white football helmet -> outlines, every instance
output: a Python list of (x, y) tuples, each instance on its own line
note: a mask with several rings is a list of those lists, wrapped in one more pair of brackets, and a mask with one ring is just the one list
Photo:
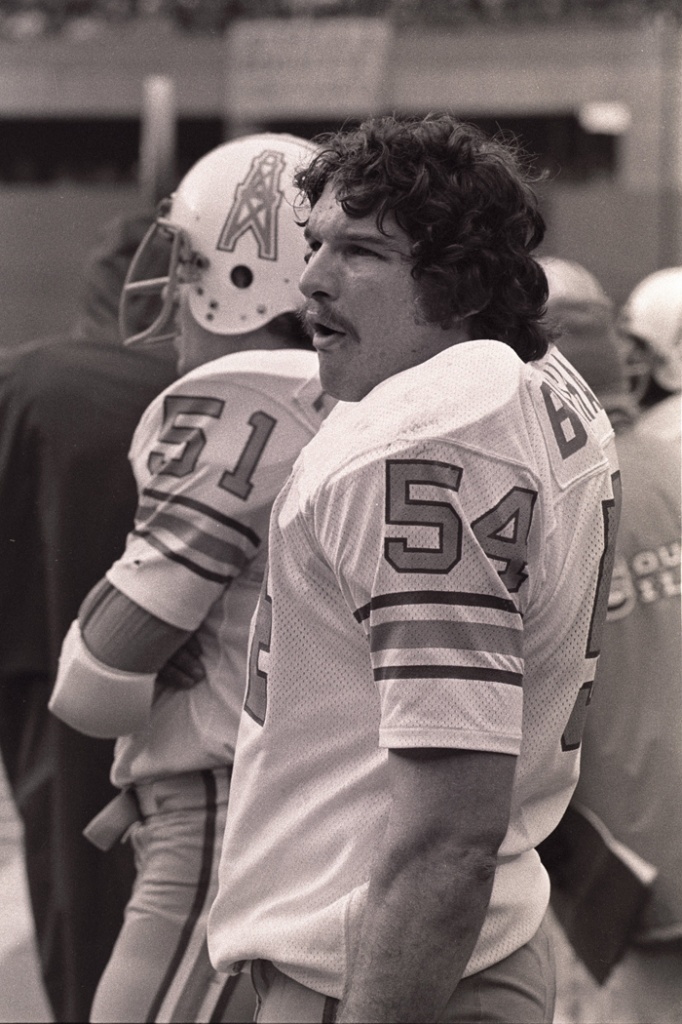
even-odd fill
[(607, 405), (612, 408), (612, 398), (626, 387), (624, 357), (617, 331), (614, 305), (597, 278), (578, 262), (556, 257), (543, 257), (538, 261), (544, 269), (548, 284), (547, 316), (548, 324), (558, 331), (557, 346)]
[(547, 277), (550, 303), (563, 302), (593, 304), (610, 308), (612, 303), (597, 278), (578, 262), (553, 256), (548, 256), (538, 259)]
[(626, 301), (622, 310), (622, 328), (625, 334), (642, 344), (649, 359), (649, 372), (656, 382), (667, 391), (678, 392), (682, 389), (682, 267), (670, 267), (652, 273), (639, 282)]
[[(221, 145), (204, 156), (187, 173), (172, 196), (161, 204), (158, 216), (137, 251), (128, 271), (121, 298), (119, 324), (124, 344), (130, 345), (170, 340), (177, 332), (174, 323), (179, 284), (189, 283), (189, 308), (196, 322), (212, 333), (230, 335), (254, 331), (280, 314), (298, 309), (303, 300), (297, 285), (304, 266), (305, 241), (301, 225), (309, 210), (292, 181), (295, 171), (309, 163), (316, 150), (307, 140), (286, 134), (266, 133), (239, 138)], [(140, 313), (134, 308), (153, 294), (161, 295), (161, 311), (145, 329), (134, 331)], [(169, 271), (161, 276), (146, 269), (158, 263), (159, 243), (165, 241)]]

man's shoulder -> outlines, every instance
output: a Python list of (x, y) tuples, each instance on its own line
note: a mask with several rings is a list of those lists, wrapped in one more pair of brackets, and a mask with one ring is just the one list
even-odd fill
[(269, 350), (257, 349), (226, 355), (201, 365), (178, 379), (173, 386), (174, 390), (212, 385), (216, 388), (246, 387), (269, 394), (288, 394), (317, 372), (318, 363), (316, 354), (311, 350), (289, 348)]
[[(137, 393), (153, 387), (155, 394), (170, 382), (174, 375), (172, 364), (142, 350), (132, 350), (116, 344), (64, 337), (20, 347), (8, 363), (16, 388), (41, 399), (48, 399), (56, 393), (69, 395), (77, 399), (79, 395), (89, 396), (93, 395), (93, 387), (110, 384), (112, 391), (119, 385), (123, 398), (127, 394), (137, 401)], [(104, 399), (108, 396), (101, 390), (96, 394)]]
[(213, 430), (230, 429), (229, 423), (262, 409), (278, 419), (288, 416), (303, 421), (312, 433), (329, 409), (321, 400), (322, 390), (319, 382), (317, 357), (312, 351), (292, 349), (272, 350), (255, 350), (224, 356), (201, 365), (175, 380), (154, 398), (142, 417), (138, 433), (157, 430), (159, 420), (166, 420), (173, 415), (182, 413), (206, 418), (203, 429)]
[(39, 384), (43, 376), (49, 377), (50, 373), (49, 368), (59, 361), (59, 354), (55, 360), (55, 353), (68, 352), (75, 343), (71, 335), (52, 335), (29, 340), (0, 350), (0, 385), (9, 385), (15, 389), (35, 382)]
[(672, 514), (676, 508), (679, 513), (682, 466), (682, 452), (679, 438), (652, 431), (640, 421), (618, 434), (616, 442), (619, 462), (627, 503), (624, 512), (626, 519), (633, 518), (629, 513), (636, 511), (635, 519), (647, 508), (652, 515), (655, 510), (666, 508)]
[(0, 404), (4, 421), (11, 417), (47, 440), (51, 446), (64, 445), (65, 436), (82, 451), (105, 438), (118, 438), (124, 445), (128, 443), (139, 418), (148, 404), (172, 379), (172, 368), (157, 359), (149, 359), (145, 353), (135, 353), (118, 346), (104, 345), (66, 337), (58, 337), (21, 345), (0, 363)]
[[(325, 431), (320, 437), (319, 445), (334, 443), (331, 435), (334, 430), (342, 447), (358, 446), (364, 450), (419, 439), (461, 440), (480, 431), (480, 424), (507, 410), (520, 390), (524, 365), (509, 347), (493, 341), (476, 341), (455, 345), (430, 359), (383, 381), (358, 403), (340, 402), (330, 418)], [(493, 445), (496, 440), (494, 433), (488, 438)]]
[[(524, 424), (517, 397), (522, 387), (524, 365), (510, 348), (496, 341), (458, 344), (426, 362), (383, 381), (358, 403), (339, 402), (318, 434), (305, 449), (300, 465), (301, 489), (311, 491), (380, 461), (402, 459), (463, 464), (470, 458), (484, 461), (506, 459), (519, 461), (532, 456), (530, 448), (519, 455), (519, 439)], [(520, 429), (493, 429), (490, 422), (503, 416), (506, 428), (513, 416)]]
[(641, 432), (650, 435), (674, 440), (679, 448), (682, 437), (682, 397), (679, 393), (662, 400), (642, 414), (638, 423), (638, 427)]
[(131, 459), (136, 467), (146, 465), (149, 448), (163, 449), (174, 464), (179, 461), (178, 446), (184, 445), (185, 460), (183, 465), (224, 467), (246, 450), (250, 459), (258, 451), (258, 464), (292, 461), (306, 440), (312, 437), (327, 410), (315, 404), (321, 392), (315, 353), (301, 350), (258, 350), (221, 357), (199, 366), (173, 382), (150, 403), (139, 422), (131, 448)]

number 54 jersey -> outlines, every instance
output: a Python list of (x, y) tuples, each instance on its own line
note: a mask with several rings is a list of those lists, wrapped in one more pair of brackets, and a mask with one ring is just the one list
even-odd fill
[(128, 538), (124, 554), (107, 573), (110, 582), (133, 601), (164, 622), (198, 634), (206, 680), (189, 690), (162, 689), (154, 701), (149, 728), (118, 740), (112, 778), (117, 786), (231, 763), (244, 693), (249, 625), (261, 585), (267, 557), (267, 533), (272, 504), (302, 447), (311, 439), (330, 407), (318, 380), (316, 354), (302, 349), (253, 350), (225, 356), (195, 369), (171, 385), (148, 407), (134, 435), (130, 456), (139, 492), (135, 526)]
[(362, 914), (372, 859), (383, 834), (390, 801), (384, 774), (387, 749), (433, 747), (503, 752), (518, 757), (508, 833), (501, 847), (490, 909), (466, 973), (474, 973), (514, 952), (536, 932), (548, 903), (548, 880), (534, 848), (558, 823), (576, 782), (581, 730), (594, 676), (613, 560), (619, 490), (613, 431), (603, 410), (583, 380), (555, 349), (537, 364), (524, 364), (508, 346), (479, 339), (454, 346), (425, 363), (386, 379), (357, 404), (339, 403), (300, 457), (272, 512), (268, 584), (259, 604), (251, 645), (249, 685), (241, 722), (218, 897), (209, 922), (209, 947), (219, 969), (250, 958), (266, 958), (304, 985), (339, 998)]

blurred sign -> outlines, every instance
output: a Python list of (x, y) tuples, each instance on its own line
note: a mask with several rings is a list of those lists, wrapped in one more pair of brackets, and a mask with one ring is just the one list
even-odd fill
[(371, 114), (383, 110), (387, 64), (392, 27), (387, 19), (352, 17), (241, 20), (234, 23), (228, 35), (227, 46), (227, 116), (240, 121), (300, 118), (305, 119)]

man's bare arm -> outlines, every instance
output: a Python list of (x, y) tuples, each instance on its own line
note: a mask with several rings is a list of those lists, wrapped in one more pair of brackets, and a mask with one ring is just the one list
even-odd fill
[(384, 838), (374, 861), (362, 929), (338, 1015), (339, 1022), (410, 1022), (437, 1021), (466, 966), (482, 928), (493, 885), (497, 851), (507, 831), (516, 758), (512, 755), (460, 750), (389, 751), (388, 764), (392, 790), (392, 806)]

